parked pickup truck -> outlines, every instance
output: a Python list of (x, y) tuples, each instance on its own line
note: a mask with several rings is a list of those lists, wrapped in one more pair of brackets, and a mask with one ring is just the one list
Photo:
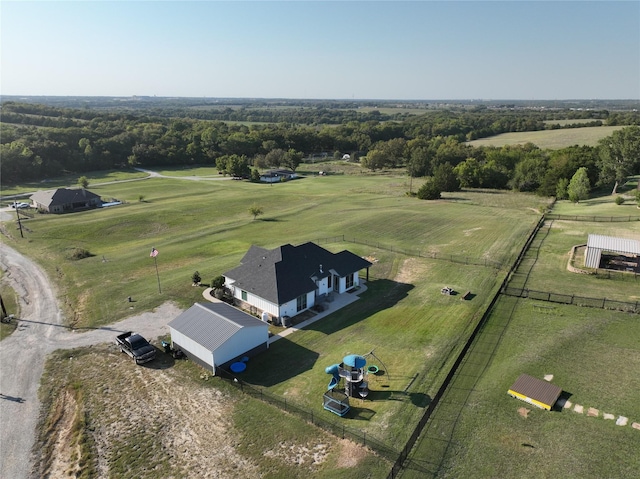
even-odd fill
[(156, 350), (145, 338), (138, 334), (130, 331), (119, 335), (116, 338), (116, 344), (120, 347), (121, 351), (127, 354), (138, 364), (142, 364), (150, 361), (155, 358)]

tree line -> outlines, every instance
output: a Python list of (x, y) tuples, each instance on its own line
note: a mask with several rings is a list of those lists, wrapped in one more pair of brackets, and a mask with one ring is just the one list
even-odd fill
[[(305, 117), (311, 124), (282, 121), (275, 123), (243, 124), (181, 116), (167, 116), (166, 106), (162, 114), (150, 115), (148, 110), (114, 110), (82, 109), (5, 101), (2, 105), (0, 180), (7, 185), (59, 176), (61, 172), (83, 173), (88, 171), (145, 167), (215, 165), (222, 172), (238, 176), (249, 176), (252, 168), (285, 167), (295, 170), (306, 157), (322, 152), (340, 158), (344, 152), (372, 171), (390, 168), (404, 168), (411, 177), (455, 176), (459, 187), (495, 188), (537, 192), (542, 195), (556, 195), (560, 180), (569, 181), (579, 168), (584, 167), (591, 185), (620, 182), (621, 175), (638, 173), (638, 127), (629, 127), (600, 142), (598, 147), (577, 146), (556, 150), (542, 150), (533, 145), (474, 148), (467, 144), (467, 140), (513, 131), (534, 131), (551, 127), (544, 121), (562, 119), (589, 119), (596, 125), (603, 121), (616, 124), (640, 124), (638, 111), (612, 112), (601, 110), (553, 112), (526, 110), (481, 108), (453, 110), (437, 110), (389, 121), (380, 113), (354, 120), (348, 120), (336, 113), (333, 119), (339, 124), (314, 124), (313, 117)], [(333, 116), (333, 109), (305, 107), (298, 110)], [(281, 120), (287, 117), (276, 107), (269, 118)], [(174, 106), (174, 111), (185, 115), (195, 110)]]

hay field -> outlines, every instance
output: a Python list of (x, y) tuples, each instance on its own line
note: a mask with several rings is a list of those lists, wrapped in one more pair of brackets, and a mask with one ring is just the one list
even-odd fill
[(487, 146), (500, 147), (504, 146), (521, 145), (528, 143), (532, 143), (543, 149), (559, 149), (576, 145), (596, 146), (599, 140), (611, 135), (615, 131), (624, 127), (622, 126), (602, 126), (600, 127), (592, 127), (537, 131), (529, 132), (519, 132), (505, 133), (486, 138), (471, 141), (467, 143), (474, 147)]

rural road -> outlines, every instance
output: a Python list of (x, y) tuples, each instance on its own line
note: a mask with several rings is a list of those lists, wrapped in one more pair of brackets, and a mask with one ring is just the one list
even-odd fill
[(109, 326), (80, 332), (71, 330), (63, 325), (63, 318), (52, 283), (40, 267), (4, 243), (0, 245), (0, 265), (9, 284), (17, 293), (20, 298), (20, 317), (17, 330), (9, 337), (0, 342), (0, 478), (25, 479), (31, 475), (31, 452), (35, 438), (35, 431), (40, 405), (37, 394), (45, 360), (48, 354), (57, 349), (65, 349), (113, 341), (117, 331), (136, 330), (150, 339), (167, 333), (166, 324), (182, 312), (176, 305), (166, 303), (153, 312), (146, 312)]

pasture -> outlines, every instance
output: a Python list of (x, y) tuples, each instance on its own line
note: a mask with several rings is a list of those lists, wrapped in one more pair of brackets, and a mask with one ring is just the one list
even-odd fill
[[(384, 245), (418, 252), (461, 255), (509, 264), (547, 201), (542, 198), (505, 192), (458, 192), (440, 201), (428, 202), (407, 197), (407, 177), (360, 176), (308, 177), (272, 186), (234, 181), (197, 181), (155, 178), (142, 181), (95, 185), (91, 190), (104, 197), (114, 197), (128, 203), (120, 206), (64, 215), (37, 215), (24, 223), (28, 229), (25, 240), (10, 232), (8, 242), (40, 262), (61, 290), (69, 323), (74, 326), (96, 326), (110, 323), (141, 310), (148, 310), (169, 299), (186, 308), (201, 298), (201, 289), (191, 287), (191, 276), (197, 269), (205, 283), (235, 266), (253, 243), (270, 248), (289, 243), (294, 244), (337, 236), (374, 240)], [(374, 248), (340, 243), (323, 246), (334, 250), (351, 249), (362, 255), (380, 255)], [(159, 293), (154, 262), (148, 255), (153, 246), (160, 252), (157, 259), (161, 288)], [(254, 204), (264, 209), (264, 215), (254, 220), (247, 210)], [(383, 278), (386, 273), (376, 272), (390, 266), (380, 261), (373, 270), (373, 274)], [(79, 251), (88, 257), (73, 260)], [(135, 303), (125, 301), (130, 295)]]
[[(637, 453), (638, 431), (629, 426), (634, 422), (640, 423), (640, 405), (637, 401), (637, 391), (640, 386), (640, 347), (637, 341), (640, 325), (638, 315), (619, 312), (501, 296), (469, 351), (412, 453), (408, 468), (400, 477), (523, 477), (534, 474), (549, 478), (569, 470), (577, 477), (631, 477), (639, 465)], [(570, 247), (586, 240), (588, 232), (636, 238), (640, 236), (639, 221), (612, 223), (547, 220), (549, 227), (541, 230), (512, 280), (530, 289), (635, 302), (639, 300), (637, 279), (605, 279), (567, 272), (566, 267)], [(553, 373), (553, 383), (562, 387), (571, 404), (582, 406), (582, 413), (568, 407), (550, 412), (543, 411), (508, 396), (506, 391), (522, 372), (540, 378)], [(604, 413), (626, 417), (630, 420), (624, 427), (604, 418)], [(599, 206), (601, 216), (610, 216), (617, 205), (607, 202), (607, 207)], [(557, 203), (552, 213), (563, 213), (563, 203)], [(599, 411), (598, 416), (587, 416), (590, 407)]]
[[(438, 477), (543, 477), (566, 476), (569, 470), (571, 477), (635, 477), (640, 466), (638, 451), (640, 431), (631, 427), (632, 422), (640, 422), (640, 403), (636, 399), (640, 387), (640, 322), (637, 315), (558, 305), (541, 313), (535, 301), (507, 298), (507, 302), (515, 302), (515, 308), (489, 367), (475, 386), (457, 424), (450, 446)], [(562, 388), (573, 407), (548, 412), (538, 409), (507, 395), (506, 391), (522, 372), (539, 378), (553, 373), (552, 382)], [(629, 421), (626, 426), (617, 426), (615, 420), (604, 420), (604, 413), (627, 417)], [(598, 409), (598, 417), (587, 416), (589, 408)], [(401, 477), (426, 477), (408, 472)], [(575, 405), (583, 406), (582, 414), (575, 411)], [(507, 307), (496, 314), (507, 314)]]
[(599, 127), (591, 127), (564, 129), (505, 133), (486, 138), (470, 141), (467, 143), (473, 147), (487, 146), (500, 147), (504, 146), (521, 145), (528, 143), (532, 143), (542, 149), (560, 149), (576, 145), (596, 146), (599, 140), (611, 135), (616, 130), (623, 128), (623, 126), (601, 126)]

